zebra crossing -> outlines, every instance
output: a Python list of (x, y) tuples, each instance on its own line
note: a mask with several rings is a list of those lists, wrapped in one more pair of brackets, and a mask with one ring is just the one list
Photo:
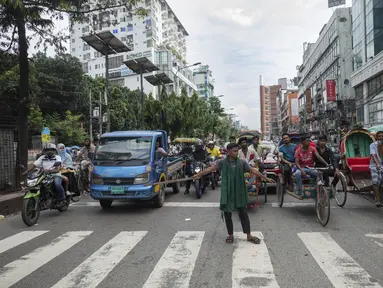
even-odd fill
[[(335, 287), (369, 287), (382, 288), (382, 283), (375, 279), (333, 239), (329, 233), (319, 232), (302, 232), (297, 234), (297, 238), (309, 252), (311, 259), (326, 276), (329, 282)], [(137, 245), (148, 237), (153, 237), (149, 231), (121, 231), (107, 241), (92, 254), (84, 259), (66, 275), (60, 279), (55, 279), (56, 283), (51, 288), (63, 288), (76, 287), (85, 288), (97, 287), (103, 281), (108, 280), (108, 277), (121, 261), (135, 251)], [(196, 262), (208, 252), (202, 249), (206, 236), (204, 231), (177, 231), (174, 235), (153, 269), (143, 284), (143, 288), (177, 287), (184, 288), (191, 287), (190, 282), (196, 267)], [(278, 282), (280, 275), (275, 275), (273, 259), (268, 246), (268, 240), (263, 233), (257, 231), (253, 233), (262, 240), (261, 244), (255, 245), (246, 241), (246, 237), (243, 233), (235, 232), (233, 248), (231, 275), (232, 282), (230, 286), (234, 288), (251, 287), (283, 287)], [(0, 268), (0, 288), (10, 287), (62, 255), (98, 232), (92, 231), (68, 231), (55, 238), (48, 243), (41, 242), (39, 247)], [(34, 231), (24, 231), (0, 240), (0, 261), (4, 254), (9, 253), (30, 241), (38, 241), (43, 235), (49, 235), (50, 230), (36, 230)], [(383, 234), (365, 234), (375, 245), (376, 249), (383, 249)], [(373, 263), (381, 266), (383, 263)], [(129, 285), (123, 287), (138, 287)]]

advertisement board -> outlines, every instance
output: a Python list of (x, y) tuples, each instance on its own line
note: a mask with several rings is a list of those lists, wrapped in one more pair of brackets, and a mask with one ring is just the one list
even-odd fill
[(327, 102), (332, 102), (336, 101), (336, 85), (335, 80), (326, 80), (326, 86)]

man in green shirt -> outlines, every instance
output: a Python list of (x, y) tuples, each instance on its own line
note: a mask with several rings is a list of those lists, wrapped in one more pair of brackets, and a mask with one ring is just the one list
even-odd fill
[(227, 158), (221, 160), (215, 165), (193, 176), (193, 179), (197, 179), (216, 170), (222, 171), (221, 172), (222, 181), (221, 188), (220, 209), (224, 214), (227, 230), (229, 235), (226, 239), (226, 243), (233, 243), (233, 224), (231, 216), (233, 211), (238, 211), (243, 231), (247, 236), (247, 240), (255, 244), (259, 244), (261, 240), (251, 234), (250, 221), (245, 208), (249, 201), (248, 191), (245, 182), (244, 174), (248, 172), (252, 173), (268, 182), (273, 182), (273, 180), (266, 177), (255, 168), (251, 168), (247, 162), (238, 158), (239, 145), (235, 143), (230, 143), (227, 147)]

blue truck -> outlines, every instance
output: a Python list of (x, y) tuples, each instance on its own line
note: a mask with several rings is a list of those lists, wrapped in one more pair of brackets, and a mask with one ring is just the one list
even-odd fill
[(165, 199), (165, 187), (171, 187), (174, 193), (179, 193), (179, 183), (151, 185), (153, 183), (179, 179), (182, 175), (183, 167), (183, 162), (182, 158), (178, 158), (164, 157), (161, 153), (157, 151), (157, 145), (167, 151), (168, 149), (167, 133), (161, 130), (159, 131), (120, 131), (103, 134), (96, 149), (92, 158), (93, 167), (91, 177), (91, 197), (96, 200), (99, 200), (101, 206), (105, 209), (110, 208), (114, 201), (152, 201), (155, 207), (159, 208), (163, 206)]

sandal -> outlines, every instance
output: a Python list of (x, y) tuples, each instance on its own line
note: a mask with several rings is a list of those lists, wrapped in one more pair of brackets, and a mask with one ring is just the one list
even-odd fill
[(260, 244), (261, 240), (258, 238), (254, 236), (252, 236), (252, 238), (246, 240), (255, 244)]
[(229, 235), (226, 239), (226, 243), (230, 243), (229, 244), (233, 243), (234, 239), (235, 238), (231, 235)]

